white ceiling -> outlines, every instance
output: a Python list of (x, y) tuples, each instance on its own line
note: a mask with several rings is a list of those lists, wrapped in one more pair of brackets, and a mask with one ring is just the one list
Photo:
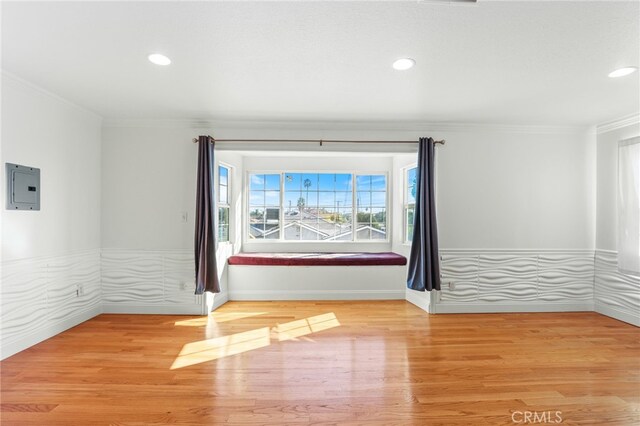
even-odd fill
[[(640, 1), (551, 1), (480, 1), (471, 7), (412, 1), (401, 2), (45, 2), (2, 2), (2, 68), (108, 118), (360, 121), (402, 121), (590, 125), (640, 111), (639, 74), (612, 80), (606, 74), (623, 65), (640, 65)], [(391, 69), (392, 60), (406, 56), (416, 58), (416, 67), (403, 73)], [(174, 61), (168, 68), (151, 65), (146, 56), (152, 52), (164, 53)]]

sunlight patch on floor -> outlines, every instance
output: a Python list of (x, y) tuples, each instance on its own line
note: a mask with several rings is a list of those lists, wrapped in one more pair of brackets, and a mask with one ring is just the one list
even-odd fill
[(279, 342), (294, 340), (310, 334), (340, 326), (339, 322), (334, 313), (328, 313), (282, 324), (278, 324), (272, 328), (264, 327), (248, 331), (185, 344), (170, 368), (172, 370), (190, 366), (242, 353), (269, 346), (272, 340)]
[(208, 316), (185, 320), (176, 321), (173, 325), (180, 326), (192, 326), (196, 327), (201, 326), (206, 326), (212, 321), (216, 323), (222, 323), (262, 315), (268, 314), (268, 312), (212, 312)]
[(325, 314), (277, 325), (273, 330), (272, 336), (279, 341), (287, 341), (313, 333), (325, 330), (339, 326), (340, 324), (334, 313)]

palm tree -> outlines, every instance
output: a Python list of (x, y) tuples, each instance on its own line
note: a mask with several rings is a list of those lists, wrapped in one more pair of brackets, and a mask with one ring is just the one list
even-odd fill
[(305, 206), (305, 199), (302, 197), (300, 197), (297, 201), (297, 206), (299, 210), (301, 215), (302, 215), (302, 212)]
[(306, 189), (306, 200), (308, 200), (308, 196), (309, 188), (312, 184), (311, 180), (309, 179), (305, 179), (303, 183), (303, 184)]

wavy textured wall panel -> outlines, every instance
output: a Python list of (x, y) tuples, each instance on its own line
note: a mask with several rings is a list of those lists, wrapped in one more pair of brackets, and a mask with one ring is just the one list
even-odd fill
[[(463, 312), (522, 311), (587, 310), (592, 309), (593, 299), (594, 256), (593, 251), (564, 251), (454, 250), (443, 249), (441, 253), (441, 268), (443, 288), (435, 302), (436, 312)], [(449, 282), (454, 282), (454, 289), (449, 288)]]
[(598, 250), (595, 256), (595, 293), (596, 311), (633, 324), (640, 326), (640, 277), (624, 274), (618, 271), (617, 264), (617, 253), (612, 251), (604, 251)]
[(442, 301), (448, 301), (471, 302), (478, 300), (478, 267), (479, 261), (478, 256), (468, 256), (443, 253), (441, 256), (441, 273), (445, 282), (453, 281), (455, 284), (455, 291), (449, 291), (445, 287), (441, 293)]
[(100, 313), (101, 296), (100, 273), (100, 249), (95, 249), (69, 253), (64, 255), (25, 259), (4, 262), (2, 270), (2, 316), (0, 332), (2, 336), (2, 356), (5, 357), (41, 341)]
[(193, 253), (189, 250), (166, 250), (158, 251), (136, 250), (102, 249), (102, 289), (105, 312), (192, 314), (202, 313), (202, 297), (194, 295), (195, 285)]

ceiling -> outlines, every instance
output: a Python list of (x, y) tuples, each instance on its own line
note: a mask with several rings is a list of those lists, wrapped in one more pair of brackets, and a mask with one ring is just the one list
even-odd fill
[[(2, 69), (111, 119), (224, 119), (310, 121), (401, 121), (568, 125), (592, 125), (640, 111), (640, 73), (617, 79), (607, 78), (608, 72), (625, 65), (640, 66), (640, 1), (480, 1), (472, 6), (414, 1), (380, 2), (2, 2)], [(400, 73), (390, 66), (395, 59), (407, 56), (416, 59), (415, 68)], [(148, 54), (160, 51), (174, 61), (169, 67), (157, 67), (147, 60)]]

